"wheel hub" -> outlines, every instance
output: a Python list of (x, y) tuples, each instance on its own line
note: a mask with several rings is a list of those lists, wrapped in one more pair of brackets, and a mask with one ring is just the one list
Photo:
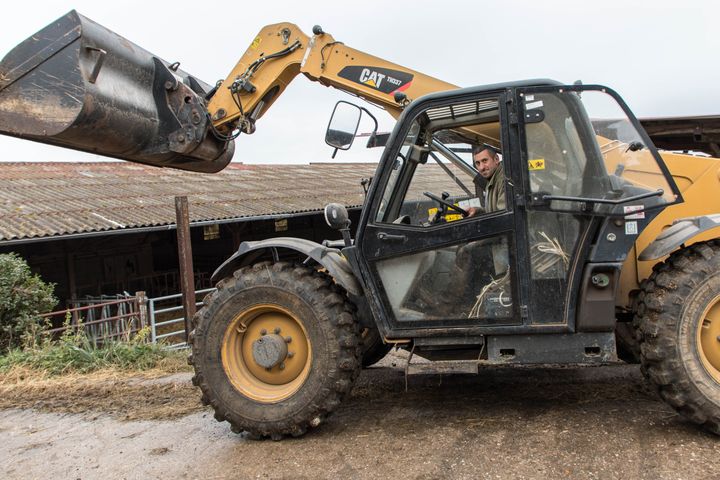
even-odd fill
[(301, 320), (290, 311), (277, 305), (267, 304), (260, 304), (239, 313), (230, 323), (226, 331), (221, 354), (223, 368), (235, 388), (254, 400), (266, 403), (272, 403), (280, 401), (296, 392), (308, 377), (312, 360), (312, 353), (307, 335)]
[(287, 344), (284, 338), (277, 334), (263, 335), (252, 343), (252, 355), (255, 362), (263, 368), (270, 369), (280, 364), (286, 359), (288, 352)]
[(710, 375), (720, 384), (720, 296), (713, 300), (703, 314), (697, 333), (698, 349), (704, 366)]

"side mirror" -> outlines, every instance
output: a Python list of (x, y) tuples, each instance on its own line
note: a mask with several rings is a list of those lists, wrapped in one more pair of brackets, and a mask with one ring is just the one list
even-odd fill
[(347, 229), (350, 224), (349, 216), (347, 210), (344, 205), (336, 203), (330, 203), (324, 207), (324, 215), (326, 223), (333, 229), (338, 230)]
[(344, 205), (336, 203), (331, 203), (325, 206), (324, 213), (325, 221), (332, 229), (341, 231), (344, 243), (347, 248), (353, 244), (349, 229), (351, 222), (347, 210)]
[(326, 132), (325, 142), (336, 149), (343, 150), (348, 150), (352, 144), (358, 128), (362, 112), (359, 106), (343, 101), (339, 101), (335, 107)]

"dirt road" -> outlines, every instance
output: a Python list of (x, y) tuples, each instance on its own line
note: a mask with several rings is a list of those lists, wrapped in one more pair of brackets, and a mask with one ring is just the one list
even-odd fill
[[(0, 477), (7, 479), (36, 479), (197, 478), (309, 478), (463, 478), (720, 479), (720, 439), (681, 420), (647, 388), (636, 366), (619, 365), (597, 368), (521, 369), (509, 368), (485, 370), (478, 375), (413, 375), (406, 393), (402, 368), (390, 365), (364, 371), (350, 397), (324, 425), (300, 439), (287, 439), (281, 442), (255, 441), (231, 433), (226, 423), (216, 423), (208, 409), (170, 420), (121, 420), (123, 412), (51, 413), (27, 409), (0, 410)], [(136, 392), (138, 406), (146, 401)], [(188, 377), (180, 376), (173, 381), (184, 383)]]

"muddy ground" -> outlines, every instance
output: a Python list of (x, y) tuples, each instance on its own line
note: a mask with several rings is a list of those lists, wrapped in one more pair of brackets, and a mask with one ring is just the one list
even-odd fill
[(302, 438), (279, 441), (256, 441), (231, 433), (227, 423), (217, 423), (210, 412), (199, 405), (198, 392), (189, 385), (189, 373), (160, 379), (96, 378), (94, 387), (77, 380), (67, 396), (59, 385), (19, 389), (6, 388), (0, 401), (0, 478), (13, 479), (220, 478), (463, 478), (720, 479), (720, 439), (682, 420), (648, 388), (636, 366), (620, 365), (591, 368), (498, 368), (482, 370), (478, 375), (411, 375), (407, 393), (400, 359), (389, 357), (382, 367), (364, 371), (351, 395), (328, 421)]

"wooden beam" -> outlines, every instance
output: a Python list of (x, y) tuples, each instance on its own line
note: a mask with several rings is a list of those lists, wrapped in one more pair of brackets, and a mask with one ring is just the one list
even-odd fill
[(196, 310), (195, 288), (191, 241), (189, 219), (189, 210), (187, 196), (179, 196), (175, 198), (175, 204), (177, 223), (177, 236), (180, 277), (185, 325), (185, 338), (187, 343), (189, 334), (191, 330), (191, 322)]

